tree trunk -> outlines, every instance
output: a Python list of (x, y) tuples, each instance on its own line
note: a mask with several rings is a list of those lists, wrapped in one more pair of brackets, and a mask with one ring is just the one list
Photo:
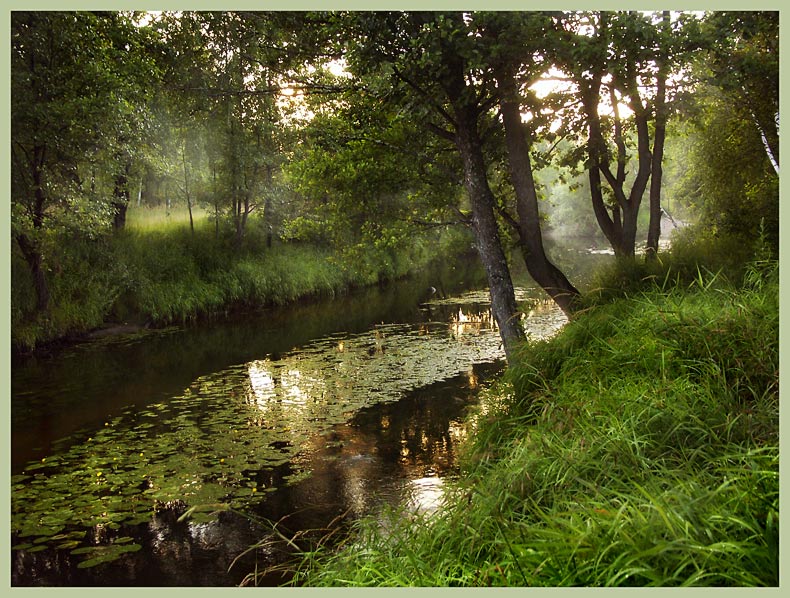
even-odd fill
[(490, 291), (492, 311), (499, 329), (507, 359), (512, 363), (514, 347), (525, 338), (516, 303), (514, 290), (507, 262), (500, 240), (498, 227), (494, 212), (495, 199), (487, 181), (486, 169), (480, 140), (476, 128), (476, 118), (472, 115), (473, 109), (466, 106), (461, 106), (456, 109), (457, 124), (456, 145), (462, 157), (464, 173), (464, 181), (472, 206), (472, 226), (475, 234), (478, 253), (486, 273)]
[(45, 312), (48, 308), (50, 295), (45, 273), (43, 266), (43, 257), (38, 249), (32, 241), (24, 234), (17, 235), (17, 242), (30, 270), (33, 280), (37, 299), (36, 310), (39, 312)]
[(495, 214), (495, 200), (487, 179), (487, 170), (478, 125), (481, 112), (477, 97), (465, 79), (466, 67), (460, 54), (441, 40), (443, 67), (440, 81), (450, 103), (453, 115), (440, 111), (453, 125), (454, 134), (447, 136), (453, 139), (462, 161), (465, 185), (472, 208), (472, 227), (476, 240), (476, 247), (488, 281), (492, 313), (498, 327), (508, 363), (514, 361), (516, 348), (525, 338), (508, 264), (500, 239), (497, 220)]
[(114, 211), (113, 226), (114, 230), (122, 230), (125, 226), (126, 218), (126, 214), (130, 197), (128, 182), (128, 177), (131, 167), (128, 161), (124, 167), (123, 171), (116, 176), (113, 194), (113, 201), (112, 203)]
[(263, 216), (266, 229), (266, 244), (267, 248), (271, 248), (273, 243), (273, 227), (271, 219), (272, 201), (270, 191), (266, 193), (264, 204), (264, 211)]
[(620, 257), (634, 258), (635, 252), (638, 218), (639, 203), (628, 202), (622, 212), (622, 229), (620, 251), (615, 253)]
[(500, 105), (505, 131), (510, 173), (516, 196), (519, 231), (519, 244), (529, 274), (547, 293), (567, 315), (571, 315), (574, 303), (580, 294), (567, 278), (547, 257), (543, 246), (537, 197), (530, 158), (528, 141), (521, 117), (519, 97), (513, 73), (504, 67), (499, 69), (497, 76), (500, 94)]
[[(777, 176), (779, 176), (780, 169), (779, 164), (779, 154), (778, 139), (772, 144), (768, 137), (767, 130), (762, 124), (753, 110), (750, 109), (750, 114), (759, 133), (762, 144), (768, 158)], [(778, 123), (778, 112), (774, 120)]]
[(194, 236), (194, 225), (191, 200), (189, 191), (188, 172), (186, 158), (186, 143), (182, 148), (182, 161), (184, 181), (184, 188), (186, 201), (188, 209), (190, 229), (192, 236)]
[(600, 119), (596, 109), (600, 99), (600, 90), (601, 73), (597, 73), (589, 84), (581, 83), (581, 92), (584, 109), (587, 116), (588, 126), (587, 152), (589, 160), (588, 171), (592, 207), (599, 227), (617, 255), (621, 251), (622, 243), (622, 232), (619, 209), (616, 205), (611, 216), (610, 215), (603, 197), (603, 183), (601, 175), (601, 165), (604, 153)]
[(241, 190), (237, 188), (235, 192), (234, 202), (235, 232), (235, 245), (236, 249), (240, 249), (243, 242), (247, 213), (245, 208), (244, 210), (242, 206)]
[(265, 169), (266, 174), (265, 195), (264, 200), (263, 219), (266, 230), (266, 242), (267, 248), (271, 248), (273, 241), (272, 205), (273, 179), (273, 169), (271, 165), (267, 165)]
[[(27, 263), (33, 278), (37, 301), (36, 308), (38, 312), (44, 312), (48, 310), (50, 296), (49, 289), (43, 264), (43, 256), (36, 242), (23, 232), (16, 237), (18, 245)], [(44, 227), (44, 209), (46, 202), (42, 174), (46, 151), (46, 147), (37, 145), (33, 149), (32, 173), (34, 196), (32, 211), (32, 219), (33, 229), (37, 235)]]
[(213, 199), (214, 209), (215, 231), (215, 239), (219, 239), (219, 220), (220, 216), (219, 211), (219, 203), (217, 185), (217, 180), (216, 165), (212, 163), (212, 185)]
[(661, 229), (661, 218), (662, 214), (661, 201), (661, 187), (663, 175), (662, 164), (663, 160), (667, 115), (665, 98), (666, 88), (666, 77), (661, 73), (664, 69), (660, 68), (656, 101), (656, 115), (649, 198), (649, 209), (650, 217), (648, 231), (646, 253), (646, 260), (651, 261), (657, 258)]

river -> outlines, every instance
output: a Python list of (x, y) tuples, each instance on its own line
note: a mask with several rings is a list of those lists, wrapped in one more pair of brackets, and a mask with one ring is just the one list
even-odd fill
[[(484, 386), (503, 368), (503, 352), (491, 314), (483, 274), (473, 261), (428, 270), (411, 279), (326, 300), (252, 312), (213, 322), (97, 339), (46, 356), (16, 361), (12, 366), (11, 397), (12, 431), (12, 586), (226, 586), (249, 582), (248, 574), (288, 561), (287, 538), (306, 542), (322, 537), (331, 521), (340, 526), (389, 504), (419, 509), (438, 508), (443, 483), (455, 470), (455, 448), (464, 436), (463, 420)], [(526, 307), (525, 326), (533, 338), (554, 334), (566, 318), (528, 285), (518, 287), (518, 297)], [(273, 586), (284, 579), (274, 574), (257, 578), (256, 583)]]

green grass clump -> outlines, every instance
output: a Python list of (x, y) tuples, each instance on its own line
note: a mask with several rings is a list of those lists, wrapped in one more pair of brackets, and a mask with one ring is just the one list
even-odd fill
[(750, 242), (734, 236), (723, 234), (713, 234), (701, 225), (684, 227), (673, 233), (671, 247), (668, 251), (659, 253), (656, 260), (650, 261), (628, 258), (617, 259), (597, 267), (587, 291), (582, 299), (582, 308), (653, 290), (670, 290), (678, 287), (699, 286), (702, 279), (709, 288), (726, 288), (743, 279), (747, 271), (747, 265), (756, 261), (775, 260), (778, 254), (778, 247), (772, 245), (763, 234)]
[(446, 507), (429, 518), (395, 510), (377, 519), (362, 520), (339, 551), (320, 550), (306, 554), (293, 583), (308, 585), (393, 586), (772, 586), (778, 585), (778, 267), (765, 263), (750, 267), (743, 285), (711, 285), (712, 277), (701, 276), (698, 284), (620, 298), (581, 315), (554, 339), (525, 346), (519, 360), (468, 423), (470, 439), (463, 452), (463, 474), (448, 493)]
[(70, 238), (67, 242), (57, 243), (58, 251), (48, 254), (47, 277), (50, 294), (49, 307), (46, 313), (37, 313), (35, 309), (36, 301), (32, 277), (26, 263), (16, 248), (11, 253), (11, 299), (12, 347), (28, 349), (43, 341), (48, 341), (72, 333), (91, 329), (101, 325), (117, 300), (129, 275), (127, 264), (116, 259), (111, 244), (105, 239)]

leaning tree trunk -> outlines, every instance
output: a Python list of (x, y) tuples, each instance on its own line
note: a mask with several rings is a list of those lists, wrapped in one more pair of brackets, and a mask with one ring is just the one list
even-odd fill
[(512, 361), (514, 347), (525, 338), (516, 302), (513, 285), (507, 261), (500, 240), (497, 221), (494, 212), (495, 200), (487, 180), (485, 163), (472, 109), (467, 107), (460, 107), (456, 112), (457, 119), (456, 144), (462, 158), (464, 173), (464, 181), (472, 206), (472, 226), (475, 234), (478, 253), (487, 275), (491, 298), (492, 311), (498, 327), (508, 361)]
[(547, 257), (543, 246), (537, 197), (529, 152), (529, 146), (521, 117), (519, 97), (513, 73), (502, 67), (497, 74), (500, 96), (500, 105), (505, 131), (510, 173), (516, 196), (519, 234), (519, 243), (526, 266), (530, 275), (568, 316), (572, 314), (575, 303), (580, 294), (563, 273)]
[(525, 338), (509, 268), (499, 235), (498, 223), (495, 214), (495, 199), (488, 182), (486, 165), (478, 126), (481, 113), (481, 109), (476, 96), (467, 85), (465, 64), (460, 54), (440, 40), (443, 66), (440, 81), (452, 109), (452, 116), (441, 110), (444, 117), (453, 124), (454, 134), (445, 131), (447, 138), (452, 139), (461, 157), (465, 185), (472, 208), (472, 227), (476, 240), (476, 247), (488, 281), (492, 313), (498, 327), (508, 363), (514, 361), (516, 348)]

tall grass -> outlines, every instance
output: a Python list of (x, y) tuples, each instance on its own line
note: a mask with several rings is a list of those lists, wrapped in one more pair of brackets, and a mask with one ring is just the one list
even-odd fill
[(664, 290), (696, 284), (702, 275), (706, 277), (708, 286), (717, 286), (738, 283), (746, 273), (747, 269), (755, 261), (775, 260), (778, 256), (778, 248), (771, 244), (766, 235), (762, 233), (749, 243), (738, 237), (712, 233), (700, 224), (677, 230), (672, 234), (670, 250), (659, 254), (655, 261), (624, 259), (612, 261), (598, 268), (594, 274), (590, 290), (584, 297), (585, 305), (593, 305), (631, 295), (647, 290)]
[(418, 238), (408, 247), (397, 249), (372, 249), (352, 260), (326, 246), (275, 243), (270, 248), (263, 230), (253, 224), (248, 227), (243, 243), (238, 247), (231, 232), (221, 227), (218, 235), (213, 223), (206, 218), (196, 219), (194, 233), (190, 229), (185, 211), (180, 220), (164, 218), (163, 213), (129, 211), (129, 227), (120, 233), (95, 239), (65, 238), (52, 242), (52, 251), (48, 255), (48, 277), (52, 296), (48, 313), (36, 313), (32, 279), (19, 252), (12, 254), (12, 346), (24, 350), (67, 335), (84, 333), (107, 322), (132, 322), (157, 326), (186, 322), (202, 317), (219, 315), (241, 308), (283, 304), (310, 297), (329, 297), (354, 287), (370, 285), (402, 277), (422, 267), (432, 259), (453, 251), (458, 239), (448, 234), (437, 243)]
[(397, 511), (359, 522), (340, 551), (324, 549), (306, 553), (293, 582), (306, 585), (403, 586), (768, 586), (778, 585), (778, 267), (764, 262), (747, 269), (743, 285), (732, 285), (704, 272), (690, 285), (648, 291), (611, 301), (578, 317), (555, 339), (523, 347), (520, 360), (469, 421), (470, 439), (463, 453), (463, 475), (451, 487), (444, 510), (428, 518)]

